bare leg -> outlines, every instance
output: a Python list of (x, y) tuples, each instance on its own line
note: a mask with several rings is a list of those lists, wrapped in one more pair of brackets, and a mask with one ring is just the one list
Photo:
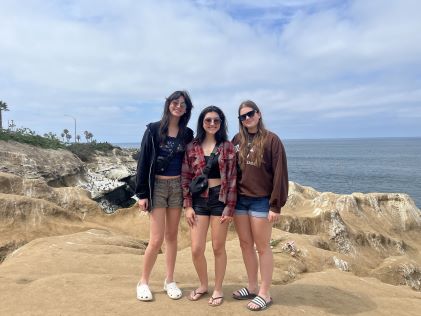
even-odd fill
[[(269, 222), (267, 218), (263, 218), (251, 217), (250, 220), (251, 222), (252, 232), (256, 246), (259, 257), (259, 264), (261, 280), (261, 284), (260, 289), (258, 295), (265, 299), (267, 302), (270, 301), (270, 295), (269, 290), (271, 285), (273, 272), (273, 255), (272, 251), (270, 247), (270, 240), (272, 229), (272, 223)], [(252, 303), (249, 306), (252, 308), (257, 308), (258, 306)]]
[[(243, 259), (247, 273), (248, 279), (248, 283), (247, 287), (250, 293), (257, 293), (258, 289), (258, 262), (256, 252), (254, 248), (254, 241), (252, 233), (250, 218), (248, 215), (236, 215), (234, 218), (235, 227), (239, 237), (240, 245), (242, 252)], [(240, 293), (236, 293), (237, 295)]]
[[(225, 247), (228, 228), (229, 223), (227, 221), (221, 224), (220, 221), (220, 216), (211, 216), (210, 220), (211, 224), (211, 229), (212, 243), (213, 251), (215, 259), (215, 283), (214, 290), (212, 296), (214, 298), (223, 296), (222, 285), (226, 270), (227, 260), (227, 256)], [(215, 299), (210, 301), (211, 304), (219, 305), (222, 299)]]
[[(210, 220), (209, 216), (197, 215), (197, 220), (193, 227), (190, 228), (191, 244), (192, 258), (197, 274), (199, 278), (200, 286), (196, 290), (196, 292), (201, 293), (207, 292), (208, 288), (207, 262), (204, 254), (206, 246), (206, 238)], [(191, 297), (193, 300), (198, 297), (191, 292)]]
[(166, 208), (154, 208), (150, 214), (150, 236), (148, 245), (144, 254), (144, 257), (142, 273), (140, 281), (141, 284), (148, 284), (151, 272), (156, 261), (157, 256), (161, 248), (163, 241), (164, 237), (165, 225), (165, 220)]
[(175, 265), (177, 253), (177, 244), (178, 230), (181, 213), (181, 208), (168, 208), (166, 211), (165, 239), (165, 246), (166, 274), (166, 279), (168, 284), (174, 281), (174, 275)]

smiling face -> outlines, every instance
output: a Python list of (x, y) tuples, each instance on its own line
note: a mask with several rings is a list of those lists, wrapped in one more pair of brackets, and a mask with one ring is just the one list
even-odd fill
[(250, 107), (246, 106), (242, 108), (241, 108), (239, 112), (239, 119), (242, 125), (246, 128), (247, 128), (248, 132), (253, 133), (257, 132), (258, 124), (261, 117), (261, 113), (256, 110)]
[(183, 96), (180, 96), (178, 99), (172, 100), (169, 106), (169, 110), (172, 116), (180, 118), (182, 116), (186, 113), (186, 105), (185, 100)]
[(209, 112), (204, 116), (203, 123), (203, 127), (206, 133), (209, 134), (215, 135), (219, 130), (221, 125), (221, 120), (217, 112)]

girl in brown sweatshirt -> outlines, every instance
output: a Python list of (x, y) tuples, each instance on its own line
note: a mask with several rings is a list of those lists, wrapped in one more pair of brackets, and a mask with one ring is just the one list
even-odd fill
[[(272, 280), (273, 268), (273, 256), (270, 246), (270, 241), (273, 223), (279, 220), (281, 208), (285, 205), (288, 195), (288, 176), (286, 155), (283, 144), (277, 135), (265, 129), (262, 120), (262, 115), (257, 105), (252, 101), (244, 101), (239, 108), (239, 120), (240, 130), (233, 140), (238, 157), (239, 171), (237, 175), (237, 181), (238, 195), (234, 219), (236, 230), (238, 234), (248, 278), (248, 286), (233, 292), (233, 298), (243, 300), (251, 300), (246, 307), (253, 311), (265, 309), (273, 303), (269, 291)], [(258, 271), (260, 267), (261, 284), (258, 288)], [(253, 246), (256, 245), (259, 261)]]

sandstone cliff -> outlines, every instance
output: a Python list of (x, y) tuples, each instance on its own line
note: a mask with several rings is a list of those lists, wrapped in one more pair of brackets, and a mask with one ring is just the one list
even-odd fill
[(109, 152), (96, 152), (89, 162), (85, 163), (69, 151), (61, 149), (57, 150), (39, 148), (31, 145), (14, 142), (10, 142), (0, 141), (0, 172), (10, 173), (21, 177), (24, 179), (33, 179), (44, 180), (49, 186), (58, 187), (76, 187), (84, 189), (89, 193), (91, 198), (99, 202), (99, 206), (107, 212), (111, 213), (117, 209), (120, 205), (127, 206), (124, 202), (128, 200), (131, 194), (128, 184), (129, 178), (135, 174), (137, 164), (133, 157), (134, 150), (121, 149), (116, 148)]
[(314, 272), (332, 267), (361, 276), (373, 276), (385, 282), (396, 285), (405, 284), (416, 290), (421, 290), (421, 256), (420, 252), (421, 236), (421, 212), (407, 194), (355, 193), (348, 195), (340, 195), (332, 193), (320, 193), (309, 187), (305, 187), (290, 182), (290, 195), (286, 206), (283, 210), (280, 223), (276, 225), (281, 230), (292, 234), (296, 240), (293, 245), (296, 250), (283, 246), (282, 251), (293, 252), (298, 271)]
[(57, 150), (49, 149), (45, 149), (25, 144), (12, 141), (7, 142), (0, 140), (0, 172), (5, 172), (14, 174), (25, 178), (32, 179), (43, 178), (46, 182), (53, 181), (59, 181), (67, 177), (76, 175), (83, 171), (83, 162), (69, 151), (61, 149)]

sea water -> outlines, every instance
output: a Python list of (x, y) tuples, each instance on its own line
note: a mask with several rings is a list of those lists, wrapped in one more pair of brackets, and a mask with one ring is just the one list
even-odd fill
[(312, 140), (285, 140), (284, 144), (287, 154), (290, 181), (291, 180), (300, 184), (310, 186), (319, 191), (327, 191), (345, 194), (356, 192), (381, 192), (408, 193), (420, 209), (421, 205), (421, 138), (376, 138), (372, 139), (334, 139)]

